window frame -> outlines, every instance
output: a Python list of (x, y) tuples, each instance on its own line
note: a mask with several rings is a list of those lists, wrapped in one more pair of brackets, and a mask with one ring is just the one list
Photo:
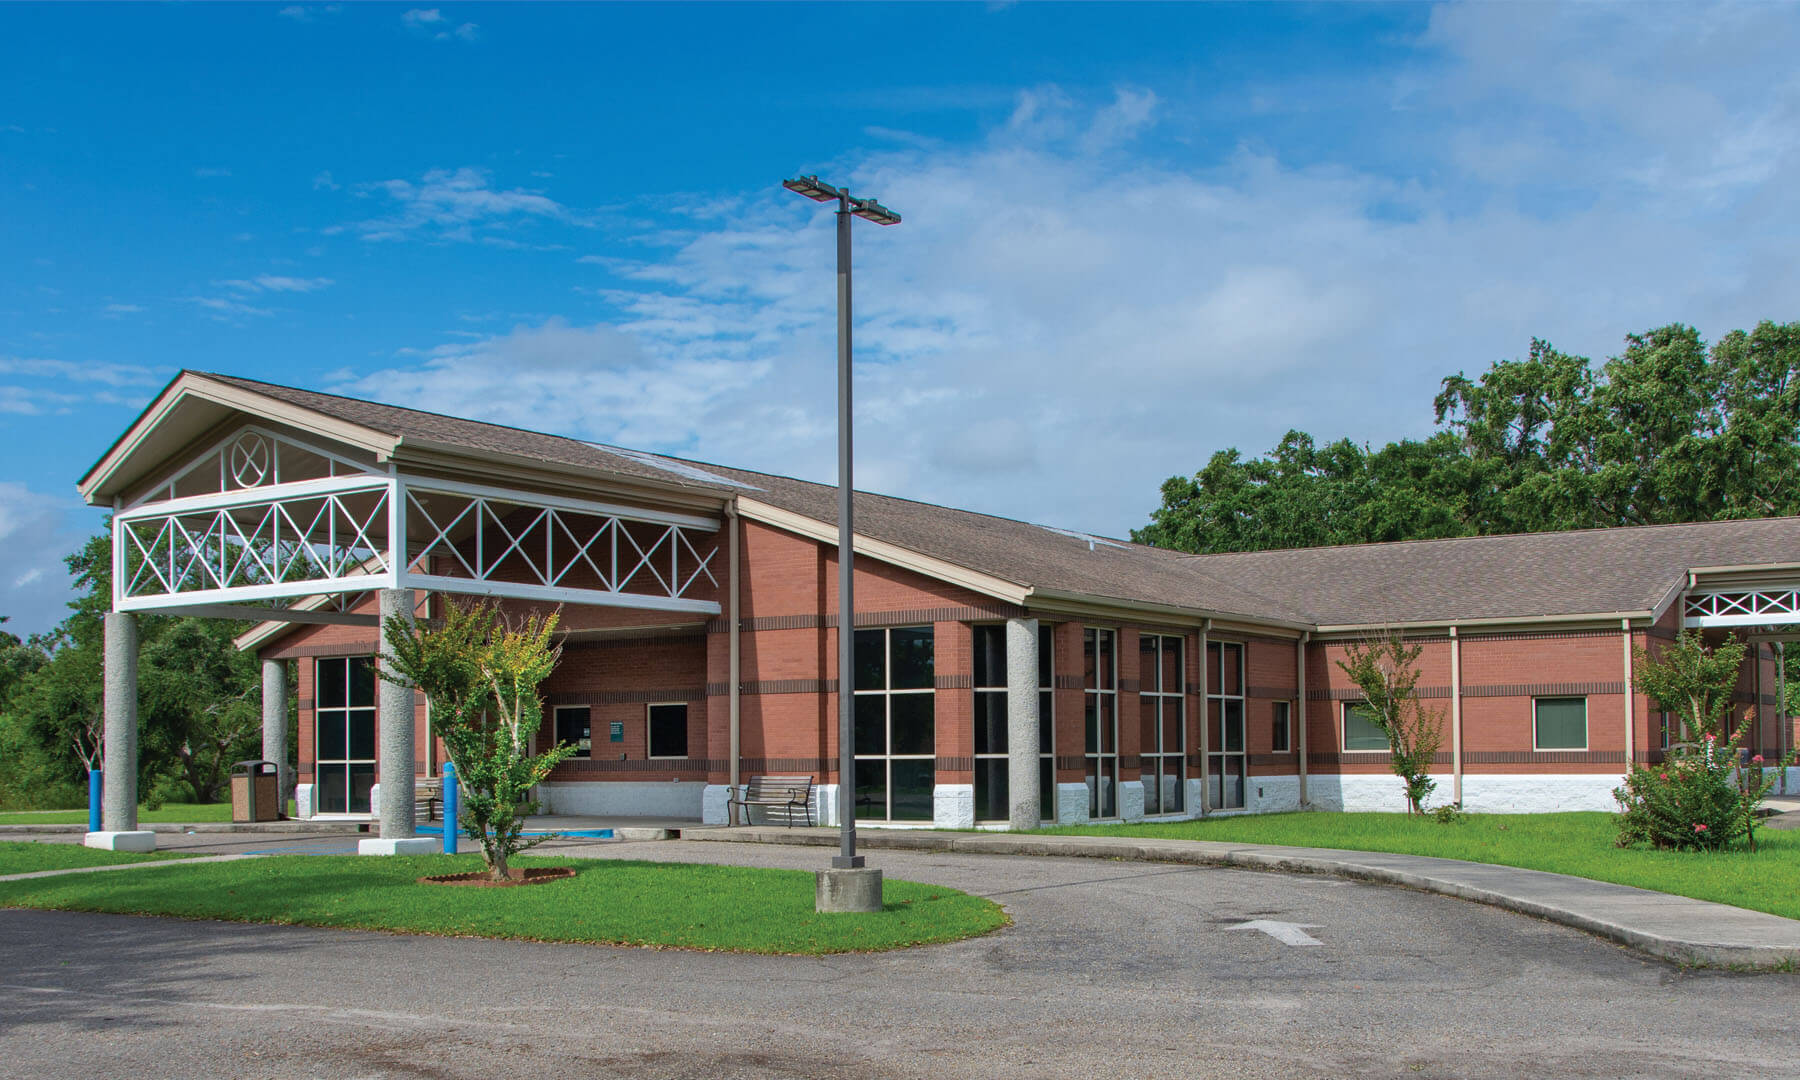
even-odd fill
[[(1084, 695), (1083, 728), (1084, 786), (1090, 777), (1095, 783), (1088, 796), (1089, 820), (1117, 820), (1122, 816), (1119, 795), (1122, 776), (1119, 734), (1120, 729), (1118, 672), (1120, 628), (1113, 626), (1085, 625), (1083, 629), (1083, 678)], [(1089, 634), (1093, 635), (1095, 654), (1095, 686), (1089, 686), (1086, 674), (1086, 640)], [(1107, 741), (1098, 737), (1104, 730), (1099, 719), (1103, 704), (1108, 702), (1111, 727), (1110, 752), (1106, 751)], [(1091, 700), (1094, 717), (1095, 751), (1087, 750), (1088, 704)], [(1100, 781), (1109, 775), (1111, 780), (1111, 814), (1101, 813), (1107, 808)], [(1108, 663), (1104, 669), (1100, 664), (1102, 634), (1106, 635)], [(1104, 772), (1110, 761), (1110, 773)]]
[[(1339, 713), (1339, 744), (1341, 753), (1350, 754), (1392, 754), (1392, 740), (1383, 732), (1384, 744), (1379, 748), (1349, 748), (1348, 743), (1347, 721), (1351, 712), (1359, 706), (1367, 706), (1367, 699), (1345, 700)], [(1379, 725), (1375, 725), (1378, 732), (1380, 730)]]
[[(1568, 695), (1534, 695), (1531, 699), (1532, 704), (1531, 723), (1533, 752), (1551, 753), (1556, 752), (1586, 752), (1591, 747), (1590, 709), (1587, 695)], [(1539, 731), (1538, 708), (1540, 701), (1580, 701), (1582, 705), (1582, 723), (1583, 743), (1577, 747), (1546, 747), (1539, 745)]]
[[(1292, 753), (1292, 725), (1293, 703), (1285, 698), (1271, 702), (1271, 753)], [(1277, 730), (1281, 735), (1278, 743), (1275, 737)]]
[[(1054, 676), (1055, 660), (1053, 625), (1041, 622), (1038, 629), (1039, 655), (1039, 733), (1048, 735), (1049, 739), (1040, 738), (1038, 758), (1040, 771), (1047, 761), (1050, 768), (1049, 805), (1040, 805), (1040, 817), (1043, 822), (1056, 822), (1055, 800), (1057, 791), (1054, 754), (1055, 737)], [(996, 694), (1005, 698), (1009, 688), (1003, 683), (999, 686), (983, 686), (975, 678), (971, 664), (971, 696), (972, 716), (980, 717), (980, 710), (974, 707), (981, 694)], [(972, 656), (977, 636), (984, 630), (999, 629), (1004, 636), (1006, 624), (976, 623), (969, 626)], [(1010, 758), (1009, 753), (977, 752), (971, 755), (976, 762)], [(992, 819), (976, 816), (977, 824), (990, 824), (1006, 822), (1007, 818)], [(975, 775), (979, 781), (980, 769), (978, 765)], [(976, 798), (976, 807), (981, 807), (981, 800)]]
[(594, 719), (592, 706), (576, 704), (553, 706), (551, 719), (552, 723), (551, 730), (552, 747), (564, 745), (559, 735), (560, 726), (559, 717), (562, 712), (583, 709), (588, 711), (589, 747), (586, 751), (580, 750), (578, 743), (576, 752), (570, 756), (571, 760), (577, 758), (592, 760), (593, 729)]
[[(691, 758), (691, 733), (688, 726), (691, 721), (690, 703), (685, 701), (646, 702), (645, 709), (645, 760), (687, 760)], [(683, 734), (684, 752), (678, 755), (654, 754), (653, 719), (653, 711), (660, 708), (674, 708), (679, 706), (683, 711)]]
[[(1141, 765), (1145, 759), (1154, 759), (1164, 766), (1173, 757), (1177, 781), (1174, 800), (1180, 804), (1172, 809), (1160, 806), (1160, 782), (1159, 778), (1158, 807), (1154, 812), (1148, 810), (1149, 796), (1146, 790), (1146, 817), (1188, 816), (1189, 812), (1187, 792), (1188, 772), (1188, 682), (1186, 673), (1187, 639), (1185, 634), (1139, 631), (1139, 710), (1140, 744), (1142, 740), (1142, 707), (1147, 698), (1157, 704), (1156, 730), (1159, 742), (1156, 750), (1148, 751), (1140, 745), (1140, 783), (1146, 774)], [(1161, 688), (1162, 662), (1170, 641), (1175, 645), (1177, 685), (1175, 689)], [(1160, 742), (1168, 721), (1164, 712), (1172, 702), (1175, 709), (1179, 739), (1178, 748), (1171, 750)], [(1155, 641), (1153, 652), (1158, 667), (1148, 680), (1143, 669), (1144, 643)], [(1155, 690), (1144, 689), (1153, 682), (1159, 687)], [(1160, 777), (1162, 770), (1159, 766), (1156, 775)]]
[[(857, 822), (931, 822), (935, 820), (935, 762), (937, 754), (936, 733), (936, 654), (938, 642), (935, 623), (856, 628), (852, 634), (874, 632), (882, 634), (883, 663), (882, 687), (865, 689), (852, 686), (852, 710), (854, 715), (855, 698), (879, 696), (883, 699), (884, 742), (882, 754), (866, 754), (858, 748), (852, 763), (881, 761), (883, 770), (884, 814), (879, 817), (856, 817)], [(893, 816), (894, 799), (893, 762), (932, 761), (933, 813), (923, 818), (897, 818)], [(924, 694), (931, 702), (931, 750), (926, 753), (894, 753), (894, 720), (893, 697)], [(896, 631), (927, 631), (931, 641), (931, 677), (927, 686), (894, 688), (893, 636)], [(854, 771), (849, 778), (840, 778), (840, 783), (850, 783), (854, 794), (856, 778)], [(853, 793), (852, 806), (854, 814), (855, 800)]]

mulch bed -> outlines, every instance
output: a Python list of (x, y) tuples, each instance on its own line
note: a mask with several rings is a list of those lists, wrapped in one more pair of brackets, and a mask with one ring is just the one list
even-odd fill
[(494, 881), (486, 870), (446, 875), (426, 876), (417, 879), (418, 883), (442, 885), (501, 888), (540, 884), (575, 877), (577, 870), (571, 867), (509, 868), (509, 879), (504, 881)]

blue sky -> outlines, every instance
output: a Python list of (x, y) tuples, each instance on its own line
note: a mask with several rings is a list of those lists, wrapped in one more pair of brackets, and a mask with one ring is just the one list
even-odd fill
[(1268, 449), (1290, 428), (1373, 441), (1427, 432), (1436, 379), (1524, 352), (1532, 335), (1601, 357), (1628, 331), (1684, 320), (1711, 337), (1762, 318), (1797, 319), (1800, 164), (1800, 9), (1793, 6), (1023, 5), (0, 5), (0, 610), (18, 631), (46, 629), (69, 595), (59, 558), (101, 523), (73, 494), (74, 481), (178, 368), (218, 370), (808, 477), (833, 478), (830, 215), (777, 187), (784, 175), (818, 171), (903, 212), (903, 226), (858, 229), (859, 481), (868, 488), (1115, 535), (1143, 522), (1166, 475), (1195, 471), (1215, 448)]

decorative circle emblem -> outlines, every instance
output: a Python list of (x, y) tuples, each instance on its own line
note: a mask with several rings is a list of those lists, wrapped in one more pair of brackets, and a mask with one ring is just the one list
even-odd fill
[(232, 478), (239, 487), (254, 487), (265, 483), (269, 478), (272, 456), (272, 449), (268, 440), (262, 435), (255, 433), (246, 433), (233, 443), (229, 452), (229, 467)]

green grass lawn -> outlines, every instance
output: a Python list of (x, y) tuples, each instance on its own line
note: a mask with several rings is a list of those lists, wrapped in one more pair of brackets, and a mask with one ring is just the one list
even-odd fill
[[(231, 821), (231, 807), (229, 802), (205, 804), (170, 803), (154, 810), (139, 807), (139, 822), (184, 823), (221, 823)], [(0, 825), (63, 824), (85, 824), (89, 819), (87, 809), (78, 810), (20, 811), (0, 813)], [(287, 805), (290, 816), (296, 811), (291, 799)]]
[(884, 950), (967, 938), (1007, 925), (1007, 916), (991, 901), (938, 886), (887, 880), (883, 913), (821, 915), (814, 912), (814, 875), (810, 872), (686, 864), (534, 857), (519, 860), (520, 866), (575, 866), (577, 877), (541, 885), (499, 889), (416, 884), (418, 876), (480, 869), (479, 856), (408, 857), (281, 856), (158, 870), (155, 874), (92, 874), (0, 884), (0, 906), (110, 912), (544, 941), (663, 946), (764, 953), (805, 954)]
[(116, 852), (88, 848), (74, 844), (0, 841), (0, 875), (90, 866), (109, 865), (185, 857), (178, 853), (161, 852), (143, 853)]
[(1530, 868), (1612, 882), (1800, 918), (1800, 831), (1757, 830), (1757, 852), (1686, 853), (1614, 847), (1614, 816), (1606, 813), (1471, 814), (1455, 825), (1403, 814), (1307, 812), (1237, 816), (1199, 821), (1100, 826), (1072, 826), (1043, 830), (1049, 832), (1234, 842), (1401, 853)]

